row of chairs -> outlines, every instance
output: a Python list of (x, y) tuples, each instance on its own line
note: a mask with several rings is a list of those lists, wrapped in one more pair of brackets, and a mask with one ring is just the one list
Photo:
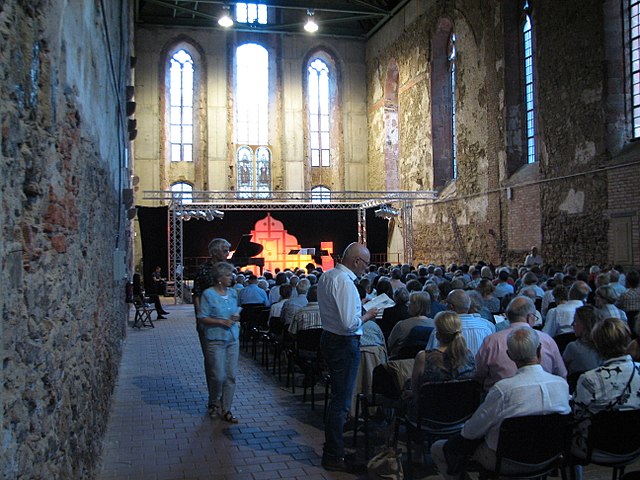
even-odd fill
[(270, 308), (260, 304), (244, 305), (240, 315), (241, 333), (241, 346), (245, 351), (250, 352), (253, 358), (257, 361), (259, 345), (261, 366), (271, 370), (281, 380), (283, 356), (286, 362), (286, 388), (291, 388), (294, 395), (296, 387), (296, 373), (301, 373), (303, 378), (303, 402), (307, 402), (307, 392), (310, 391), (311, 407), (315, 410), (315, 387), (322, 380), (325, 385), (325, 399), (324, 406), (326, 414), (327, 401), (329, 393), (329, 377), (320, 350), (320, 337), (323, 329), (300, 330), (293, 341), (288, 335), (284, 323), (278, 316), (269, 318)]
[[(494, 469), (487, 469), (476, 463), (466, 464), (467, 471), (479, 472), (480, 479), (504, 477), (511, 478), (544, 478), (559, 468), (564, 480), (568, 469), (571, 480), (575, 480), (575, 465), (595, 464), (612, 468), (612, 480), (620, 480), (627, 466), (640, 457), (640, 410), (604, 411), (592, 417), (587, 442), (586, 458), (582, 459), (570, 455), (570, 445), (573, 422), (572, 415), (534, 415), (506, 419), (501, 425)], [(414, 445), (430, 447), (436, 440), (450, 437), (461, 431), (466, 421), (471, 417), (482, 401), (481, 386), (473, 380), (428, 383), (421, 386), (415, 419), (406, 411), (397, 388), (383, 372), (383, 365), (374, 370), (373, 396), (359, 396), (365, 420), (365, 450), (368, 458), (369, 454), (368, 429), (366, 425), (368, 406), (377, 405), (396, 410), (394, 444), (396, 451), (399, 434), (399, 426), (404, 425), (406, 433), (406, 449), (409, 468), (413, 465), (412, 454)], [(507, 461), (511, 468), (515, 465), (520, 467), (516, 474), (503, 472), (502, 467)]]

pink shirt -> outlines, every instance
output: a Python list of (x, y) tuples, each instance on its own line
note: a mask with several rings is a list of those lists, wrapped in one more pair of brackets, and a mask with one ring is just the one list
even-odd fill
[[(515, 375), (517, 368), (515, 364), (507, 355), (507, 338), (514, 328), (532, 328), (525, 322), (515, 322), (505, 329), (492, 334), (485, 338), (475, 357), (476, 369), (476, 378), (483, 386), (485, 391), (492, 387), (499, 380)], [(542, 346), (541, 355), (541, 364), (544, 370), (552, 374), (566, 378), (567, 371), (554, 339), (542, 331), (537, 331)]]

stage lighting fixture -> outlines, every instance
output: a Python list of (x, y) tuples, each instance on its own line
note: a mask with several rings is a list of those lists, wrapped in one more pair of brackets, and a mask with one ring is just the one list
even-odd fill
[(400, 212), (388, 205), (381, 205), (380, 208), (374, 211), (375, 216), (379, 218), (383, 218), (389, 220), (398, 217)]

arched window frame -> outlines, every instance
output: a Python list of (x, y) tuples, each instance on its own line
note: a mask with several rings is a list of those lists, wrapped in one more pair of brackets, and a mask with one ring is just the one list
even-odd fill
[(323, 185), (317, 185), (311, 189), (311, 203), (330, 203), (331, 199), (331, 190), (327, 187)]
[(449, 37), (448, 52), (450, 87), (451, 115), (451, 141), (452, 163), (451, 167), (453, 180), (457, 178), (458, 171), (457, 156), (457, 142), (456, 119), (456, 59), (457, 55), (456, 46), (456, 34), (452, 31)]
[(456, 163), (454, 159), (455, 135), (454, 127), (455, 119), (453, 108), (455, 104), (455, 96), (452, 88), (455, 82), (455, 71), (452, 67), (452, 40), (454, 33), (454, 25), (450, 19), (443, 17), (439, 21), (432, 35), (431, 67), (432, 71), (431, 80), (431, 100), (432, 108), (431, 113), (432, 117), (433, 181), (434, 188), (443, 188), (447, 183), (456, 178)]
[[(325, 49), (317, 49), (309, 55), (304, 65), (306, 117), (306, 129), (308, 164), (312, 169), (334, 167), (339, 154), (340, 134), (340, 123), (337, 112), (339, 95), (338, 66), (335, 56)], [(322, 88), (315, 89), (314, 84), (317, 79)], [(317, 91), (318, 95), (314, 95)]]
[(195, 81), (195, 73), (196, 65), (193, 55), (188, 46), (181, 44), (171, 51), (167, 64), (167, 122), (168, 154), (170, 162), (190, 162), (194, 161), (195, 119), (194, 110), (196, 98)]
[(172, 184), (171, 183), (170, 190), (175, 193), (179, 193), (180, 194), (173, 197), (177, 199), (179, 198), (183, 204), (189, 203), (193, 203), (193, 186), (191, 183), (183, 181), (179, 181)]
[(629, 82), (631, 94), (631, 138), (636, 139), (640, 138), (640, 0), (623, 0), (627, 5), (627, 14), (626, 25), (628, 25), (627, 32), (627, 38), (628, 44)]
[(534, 62), (535, 51), (534, 44), (533, 20), (531, 14), (531, 6), (528, 0), (524, 0), (522, 10), (521, 35), (522, 33), (523, 83), (524, 113), (525, 117), (523, 123), (525, 132), (524, 134), (526, 142), (526, 163), (534, 163), (537, 161), (536, 136), (536, 108)]
[[(234, 99), (235, 111), (234, 134), (236, 146), (236, 188), (239, 198), (266, 198), (271, 190), (271, 169), (272, 151), (269, 141), (270, 137), (269, 126), (270, 56), (268, 49), (256, 42), (245, 42), (235, 48), (234, 63)], [(255, 83), (255, 78), (262, 79), (264, 83)], [(256, 68), (265, 69), (256, 73)]]

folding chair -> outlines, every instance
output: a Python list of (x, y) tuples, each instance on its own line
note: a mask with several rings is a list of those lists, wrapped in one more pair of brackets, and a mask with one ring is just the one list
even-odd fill
[(145, 303), (141, 296), (134, 296), (133, 301), (134, 306), (136, 310), (134, 320), (133, 327), (140, 329), (142, 327), (151, 326), (149, 327), (155, 328), (151, 318), (151, 314), (154, 309), (150, 304)]

